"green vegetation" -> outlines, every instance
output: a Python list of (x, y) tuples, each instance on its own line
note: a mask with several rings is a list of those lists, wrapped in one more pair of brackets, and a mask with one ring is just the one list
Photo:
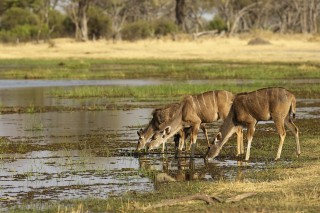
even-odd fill
[(156, 100), (167, 99), (180, 100), (181, 96), (188, 94), (197, 94), (211, 90), (227, 90), (236, 93), (253, 91), (263, 87), (279, 86), (284, 87), (292, 91), (297, 97), (310, 98), (316, 98), (320, 97), (320, 88), (319, 84), (314, 84), (306, 86), (306, 84), (301, 84), (285, 83), (281, 81), (276, 81), (264, 82), (258, 81), (250, 84), (248, 83), (239, 85), (235, 84), (210, 84), (206, 83), (202, 84), (177, 83), (152, 86), (107, 86), (109, 87), (93, 86), (79, 87), (67, 89), (53, 89), (51, 94), (58, 97), (76, 98), (95, 97), (130, 97), (135, 98), (135, 100)]
[(208, 29), (211, 30), (218, 30), (218, 32), (225, 31), (229, 30), (228, 29), (227, 25), (224, 21), (220, 16), (215, 16), (208, 24)]
[(3, 79), (67, 79), (123, 79), (150, 78), (173, 79), (177, 80), (200, 79), (210, 80), (211, 79), (250, 79), (254, 80), (297, 79), (311, 79), (320, 78), (320, 68), (319, 64), (309, 62), (303, 63), (288, 63), (272, 62), (268, 63), (246, 62), (219, 61), (205, 60), (171, 60), (143, 59), (139, 60), (129, 59), (111, 59), (107, 60), (99, 59), (75, 59), (61, 60), (57, 59), (49, 60), (26, 60), (16, 59), (4, 60), (0, 60), (0, 78)]
[[(266, 63), (196, 60), (119, 60), (86, 59), (62, 60), (55, 59), (53, 60), (0, 60), (0, 78), (5, 79), (151, 79), (155, 78), (157, 79), (179, 81), (172, 83), (168, 82), (160, 85), (144, 86), (134, 86), (126, 87), (122, 86), (94, 87), (80, 87), (66, 90), (62, 89), (57, 89), (52, 91), (52, 95), (72, 98), (95, 97), (133, 97), (137, 99), (157, 98), (179, 96), (187, 94), (194, 94), (209, 90), (213, 90), (222, 89), (231, 91), (236, 93), (255, 90), (262, 87), (275, 86), (282, 86), (293, 91), (299, 97), (320, 97), (320, 87), (317, 81), (320, 79), (320, 65), (313, 63)], [(190, 79), (195, 80), (215, 80), (211, 81), (198, 83), (185, 82)]]

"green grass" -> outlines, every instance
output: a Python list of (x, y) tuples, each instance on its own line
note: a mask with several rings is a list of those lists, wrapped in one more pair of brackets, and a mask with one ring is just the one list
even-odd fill
[(309, 62), (303, 63), (295, 63), (273, 62), (267, 63), (245, 62), (222, 61), (202, 60), (159, 60), (155, 59), (149, 60), (143, 59), (139, 60), (125, 59), (112, 60), (92, 59), (84, 59), (62, 60), (55, 59), (51, 60), (30, 60), (26, 59), (22, 60), (8, 59), (9, 60), (2, 59), (0, 62), (0, 78), (3, 79), (131, 79), (142, 78), (183, 79), (181, 80), (192, 79), (279, 79), (317, 78), (320, 78), (320, 68), (319, 64)]
[(234, 93), (247, 92), (256, 90), (263, 87), (280, 86), (290, 90), (298, 97), (305, 98), (320, 98), (320, 84), (296, 84), (284, 82), (280, 80), (267, 80), (265, 81), (255, 81), (251, 83), (237, 84), (210, 84), (206, 83), (200, 84), (180, 83), (149, 86), (104, 86), (106, 87), (98, 86), (94, 86), (76, 87), (68, 89), (52, 89), (51, 94), (58, 97), (73, 98), (100, 97), (112, 97), (133, 98), (137, 100), (152, 100), (171, 99), (175, 100), (176, 99), (180, 100), (181, 96), (188, 94), (197, 94), (211, 90), (227, 90)]

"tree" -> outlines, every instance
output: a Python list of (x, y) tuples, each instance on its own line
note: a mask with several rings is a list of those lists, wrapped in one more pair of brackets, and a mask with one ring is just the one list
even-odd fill
[(185, 6), (186, 8), (185, 0), (176, 0), (175, 11), (176, 22), (178, 26), (180, 26), (184, 31), (185, 29), (185, 16), (186, 18), (185, 11)]
[(88, 24), (87, 14), (89, 6), (91, 2), (90, 0), (71, 0), (69, 4), (66, 9), (67, 12), (75, 26), (76, 29), (75, 34), (75, 39), (78, 41), (87, 41), (88, 39), (88, 28), (87, 24)]

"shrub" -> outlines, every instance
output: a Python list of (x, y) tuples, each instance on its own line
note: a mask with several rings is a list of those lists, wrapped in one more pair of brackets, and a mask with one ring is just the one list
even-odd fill
[(39, 19), (36, 15), (32, 13), (28, 10), (20, 8), (12, 8), (8, 10), (3, 14), (1, 22), (1, 27), (6, 30), (10, 30), (20, 25), (30, 25), (30, 26), (34, 25), (34, 26), (39, 24)]
[(210, 21), (208, 26), (208, 30), (218, 30), (219, 32), (223, 31), (227, 31), (227, 26), (225, 22), (221, 17), (217, 16), (216, 15), (213, 19), (213, 20)]
[(90, 7), (89, 11), (88, 12), (88, 20), (89, 18), (88, 25), (88, 33), (90, 38), (92, 38), (94, 37), (98, 39), (102, 37), (106, 37), (107, 38), (112, 36), (111, 22), (109, 18), (105, 15), (101, 9), (96, 7)]
[(154, 30), (152, 24), (149, 22), (141, 20), (142, 21), (139, 21), (125, 25), (123, 29), (121, 31), (122, 38), (125, 40), (133, 41), (141, 39), (144, 39), (153, 36), (154, 32), (153, 34)]
[(37, 26), (23, 25), (19, 25), (9, 31), (5, 31), (5, 30), (0, 31), (0, 39), (2, 42), (9, 43), (13, 43), (18, 41), (20, 42), (24, 42), (37, 39), (39, 29)]
[(75, 32), (76, 28), (75, 30), (75, 25), (72, 21), (70, 17), (66, 17), (63, 21), (62, 26), (63, 24), (63, 28), (64, 36), (70, 36), (70, 37), (74, 36)]
[(157, 36), (165, 36), (169, 34), (171, 34), (177, 32), (178, 29), (176, 24), (172, 21), (167, 19), (159, 19), (161, 20), (157, 20), (154, 24), (154, 29), (156, 37)]
[(13, 37), (12, 32), (3, 30), (1, 30), (0, 33), (0, 41), (4, 43), (11, 43), (16, 42), (15, 38)]

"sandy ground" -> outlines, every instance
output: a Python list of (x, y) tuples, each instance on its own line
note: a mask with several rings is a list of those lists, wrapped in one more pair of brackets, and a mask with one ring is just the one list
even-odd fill
[(140, 59), (144, 58), (167, 59), (201, 59), (247, 61), (289, 61), (306, 62), (311, 61), (316, 62), (320, 62), (320, 41), (310, 41), (311, 39), (305, 36), (296, 36), (293, 38), (281, 38), (269, 39), (272, 45), (248, 45), (249, 38), (210, 38), (194, 40), (187, 40), (173, 41), (169, 39), (165, 40), (146, 40), (135, 42), (125, 42), (123, 41), (115, 42), (103, 40), (99, 41), (84, 42), (75, 42), (70, 39), (60, 39), (54, 40), (54, 46), (50, 47), (48, 43), (36, 44), (32, 43), (13, 45), (8, 45), (0, 44), (0, 59), (7, 59), (28, 58), (32, 59), (43, 58), (53, 59), (54, 58), (84, 58), (121, 59), (125, 58)]

